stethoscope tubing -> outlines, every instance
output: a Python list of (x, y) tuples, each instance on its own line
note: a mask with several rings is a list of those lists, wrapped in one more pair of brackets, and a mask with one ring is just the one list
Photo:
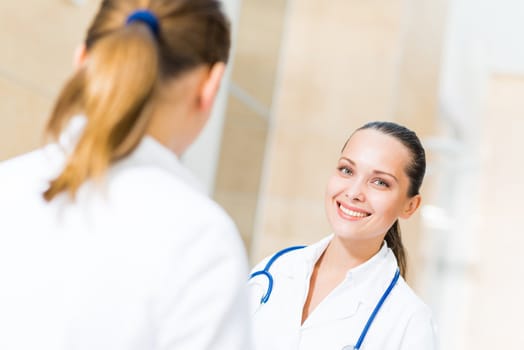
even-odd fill
[(272, 276), (269, 271), (270, 268), (275, 261), (281, 256), (291, 251), (301, 249), (307, 247), (304, 245), (299, 245), (295, 246), (292, 246), (281, 250), (273, 255), (270, 259), (266, 264), (263, 270), (257, 271), (249, 275), (249, 279), (259, 275), (265, 275), (268, 279), (268, 287), (266, 292), (264, 296), (262, 296), (260, 303), (264, 304), (268, 301), (273, 289), (273, 280)]
[(397, 268), (394, 276), (388, 287), (384, 293), (375, 307), (366, 324), (357, 342), (354, 347), (354, 350), (359, 350), (376, 316), (387, 298), (396, 284), (399, 278), (400, 274), (400, 270)]
[[(269, 270), (273, 263), (281, 256), (291, 251), (301, 249), (307, 247), (303, 245), (293, 246), (281, 250), (273, 255), (266, 264), (263, 270), (256, 271), (249, 275), (249, 279), (261, 275), (267, 276), (268, 282), (268, 287), (266, 292), (259, 303), (264, 304), (268, 301), (273, 289), (273, 278)], [(397, 267), (395, 274), (388, 287), (381, 297), (367, 321), (361, 333), (357, 342), (353, 348), (355, 350), (359, 350), (375, 318), (387, 298), (398, 281), (400, 275), (400, 271)]]

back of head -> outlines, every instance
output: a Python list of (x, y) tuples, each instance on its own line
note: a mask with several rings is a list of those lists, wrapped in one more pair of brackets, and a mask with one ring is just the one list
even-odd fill
[[(51, 182), (49, 189), (44, 194), (44, 198), (49, 201), (64, 190), (74, 196), (80, 185), (88, 179), (100, 177), (111, 163), (129, 154), (139, 143), (146, 131), (150, 118), (150, 101), (162, 84), (202, 65), (211, 66), (218, 62), (227, 62), (230, 45), (230, 33), (229, 24), (222, 11), (219, 0), (104, 0), (89, 29), (85, 41), (86, 59), (66, 84), (57, 100), (47, 127), (48, 134), (56, 140), (74, 114), (84, 114), (87, 120), (84, 130), (74, 150), (69, 154), (63, 172)], [(132, 17), (137, 11), (146, 13), (149, 17), (145, 19)]]

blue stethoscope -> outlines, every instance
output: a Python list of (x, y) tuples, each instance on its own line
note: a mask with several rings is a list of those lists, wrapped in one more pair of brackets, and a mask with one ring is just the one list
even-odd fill
[[(388, 287), (385, 291), (376, 305), (361, 333), (357, 342), (354, 346), (344, 347), (343, 350), (359, 350), (376, 316), (380, 309), (399, 279), (400, 273), (398, 267), (395, 274)], [(307, 247), (301, 244), (300, 246), (294, 246), (286, 248), (274, 254), (269, 260), (263, 269), (250, 274), (249, 279), (251, 279), (257, 276), (262, 275), (266, 276), (268, 280), (268, 285), (266, 293), (262, 297), (260, 303), (264, 304), (268, 301), (273, 289), (273, 278), (269, 270), (273, 263), (281, 256), (289, 252)]]

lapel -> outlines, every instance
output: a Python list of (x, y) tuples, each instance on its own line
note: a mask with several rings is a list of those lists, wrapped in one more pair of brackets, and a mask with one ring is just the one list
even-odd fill
[(348, 271), (346, 279), (331, 292), (315, 309), (301, 327), (306, 328), (333, 321), (347, 319), (354, 317), (358, 317), (358, 322), (364, 326), (372, 311), (378, 302), (394, 276), (397, 267), (397, 263), (393, 253), (384, 242), (384, 244), (380, 251), (373, 257), (365, 263)]
[(354, 317), (362, 306), (362, 300), (360, 293), (356, 293), (352, 288), (351, 281), (346, 280), (334, 289), (313, 311), (306, 320), (302, 326), (305, 329), (333, 321), (348, 319)]

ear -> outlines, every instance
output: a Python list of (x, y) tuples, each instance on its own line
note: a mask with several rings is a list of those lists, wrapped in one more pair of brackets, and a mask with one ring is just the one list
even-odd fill
[(408, 199), (408, 201), (405, 205), (400, 215), (399, 215), (402, 219), (406, 219), (410, 217), (419, 207), (421, 203), (421, 196), (422, 195), (418, 194)]
[(208, 113), (213, 105), (214, 101), (219, 89), (221, 81), (225, 71), (225, 64), (222, 62), (218, 62), (213, 65), (200, 89), (199, 108), (203, 111)]
[(73, 60), (73, 68), (78, 69), (83, 65), (87, 58), (87, 52), (86, 47), (84, 43), (80, 44), (75, 50)]

